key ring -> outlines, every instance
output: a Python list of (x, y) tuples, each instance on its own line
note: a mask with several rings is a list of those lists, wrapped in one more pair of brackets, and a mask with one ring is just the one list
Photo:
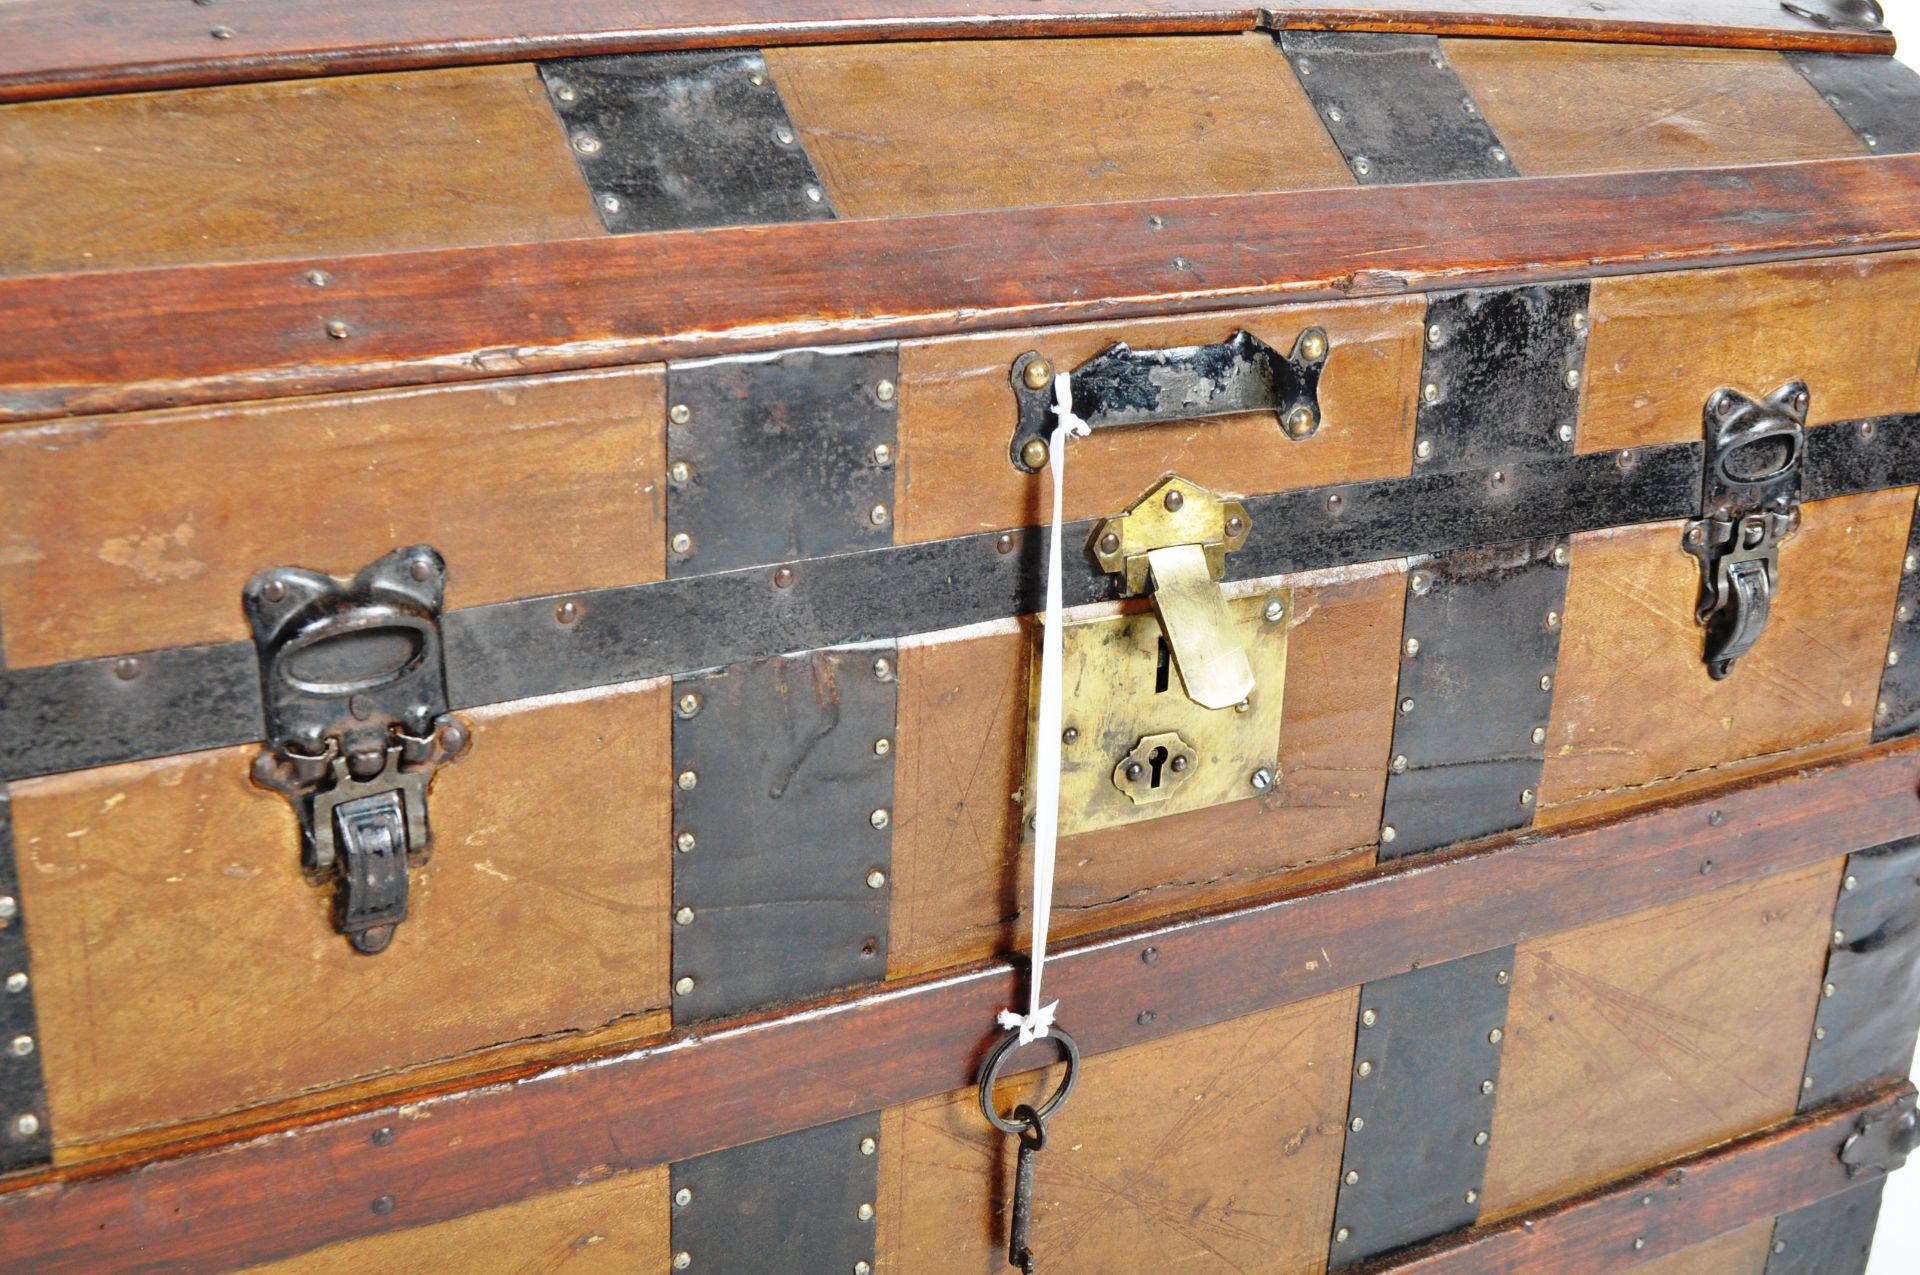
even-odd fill
[(1051, 1028), (1046, 1038), (1058, 1042), (1066, 1060), (1066, 1075), (1058, 1090), (1037, 1108), (1026, 1108), (1033, 1112), (1033, 1118), (1026, 1123), (1017, 1123), (1000, 1115), (993, 1106), (993, 1091), (1006, 1060), (1019, 1045), (1019, 1033), (1010, 1029), (988, 1054), (982, 1069), (978, 1090), (980, 1106), (984, 1116), (995, 1128), (1007, 1134), (1022, 1135), (1041, 1124), (1064, 1104), (1076, 1084), (1080, 1065), (1080, 1050), (1071, 1036), (1057, 1028)]

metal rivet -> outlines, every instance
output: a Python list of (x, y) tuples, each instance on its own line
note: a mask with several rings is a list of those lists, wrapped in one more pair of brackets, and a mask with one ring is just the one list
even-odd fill
[(615, 194), (608, 193), (600, 195), (599, 204), (602, 209), (609, 213), (619, 212), (623, 206), (621, 199)]
[(884, 873), (877, 869), (869, 872), (865, 879), (867, 886), (872, 889), (881, 889), (885, 884), (886, 878)]
[(1476, 1132), (1474, 1139), (1475, 1146), (1486, 1146), (1489, 1140), (1489, 1134), (1485, 1131)]
[(1344, 1176), (1343, 1180), (1345, 1184), (1350, 1186), (1358, 1183), (1360, 1179), (1358, 1171), (1350, 1170)]
[(859, 1144), (859, 1151), (864, 1156), (871, 1156), (875, 1154), (877, 1149), (877, 1143), (873, 1137), (863, 1137)]
[(577, 98), (577, 92), (572, 86), (562, 83), (553, 85), (553, 92), (555, 97), (562, 102), (574, 102)]
[(1328, 341), (1324, 332), (1317, 327), (1304, 332), (1301, 339), (1301, 353), (1308, 361), (1318, 361), (1328, 353)]
[(1020, 458), (1029, 469), (1038, 470), (1045, 467), (1049, 459), (1048, 443), (1039, 439), (1032, 439), (1023, 445)]
[(1285, 617), (1286, 610), (1284, 600), (1277, 598), (1271, 598), (1265, 604), (1263, 611), (1264, 619), (1270, 623), (1277, 623)]
[(1408, 697), (1402, 699), (1399, 704), (1399, 711), (1403, 714), (1407, 714), (1414, 710), (1415, 702), (1413, 698)]
[(1502, 470), (1494, 470), (1491, 476), (1492, 485), (1496, 487), (1503, 487), (1507, 485), (1508, 481), (1508, 474)]
[(1480, 1085), (1480, 1091), (1482, 1095), (1490, 1095), (1494, 1093), (1496, 1087), (1495, 1082), (1491, 1079), (1484, 1079)]
[(1816, 1027), (1814, 1036), (1817, 1041), (1824, 1041), (1827, 1036), (1827, 1030), (1823, 1027)]
[(1428, 326), (1426, 333), (1428, 346), (1437, 347), (1443, 344), (1445, 337), (1445, 331), (1440, 324), (1435, 323)]
[(1532, 805), (1535, 799), (1535, 792), (1531, 789), (1523, 789), (1519, 797), (1519, 803), (1523, 806), (1527, 806)]
[(1565, 375), (1565, 382), (1568, 388), (1573, 389), (1579, 386), (1581, 379), (1581, 375), (1579, 369), (1569, 369)]
[(1290, 435), (1296, 438), (1306, 437), (1312, 430), (1317, 419), (1312, 409), (1304, 406), (1298, 406), (1289, 411), (1285, 419), (1286, 427)]
[(1784, 1253), (1787, 1248), (1787, 1244), (1783, 1241), (1775, 1241), (1772, 1247), (1772, 1251), (1777, 1254)]
[(1495, 979), (1497, 985), (1506, 986), (1510, 981), (1510, 971), (1506, 970), (1501, 970), (1497, 972)]
[(675, 982), (674, 989), (676, 994), (682, 996), (690, 995), (695, 987), (695, 980), (689, 976), (683, 976)]
[(1535, 727), (1530, 736), (1531, 742), (1537, 745), (1545, 743), (1546, 737), (1546, 731), (1544, 727)]
[(1559, 628), (1561, 621), (1561, 614), (1557, 611), (1549, 611), (1546, 616), (1546, 627), (1550, 630), (1554, 630)]
[(1141, 954), (1141, 958), (1144, 964), (1153, 964), (1157, 962), (1159, 954), (1157, 948), (1151, 946), (1144, 949)]
[(211, 28), (209, 33), (211, 37), (217, 40), (228, 40), (234, 38), (236, 33), (232, 27), (222, 25)]
[(1353, 168), (1358, 175), (1363, 176), (1370, 174), (1372, 167), (1370, 160), (1365, 157), (1356, 157), (1353, 163)]
[(1335, 1236), (1336, 1242), (1341, 1243), (1347, 1243), (1351, 1236), (1351, 1232), (1349, 1228), (1343, 1226), (1338, 1229)]
[(1267, 791), (1273, 783), (1273, 774), (1268, 768), (1262, 767), (1254, 771), (1250, 777), (1250, 783), (1254, 790), (1262, 792)]
[(1570, 321), (1573, 328), (1577, 331), (1584, 330), (1588, 321), (1588, 317), (1585, 311), (1576, 311), (1571, 317)]
[(876, 829), (884, 829), (890, 824), (890, 812), (885, 808), (877, 808), (870, 812), (869, 820), (870, 825)]
[(1149, 1009), (1141, 1011), (1137, 1016), (1136, 1021), (1137, 1025), (1142, 1026), (1148, 1026), (1155, 1022), (1157, 1017), (1155, 1011)]
[(691, 409), (687, 404), (679, 403), (671, 406), (668, 414), (671, 423), (681, 425), (689, 423), (691, 416)]
[(14, 1057), (26, 1057), (32, 1054), (35, 1046), (33, 1038), (29, 1035), (22, 1034), (14, 1037), (9, 1043), (8, 1050)]
[(886, 466), (892, 463), (893, 457), (892, 447), (885, 443), (875, 445), (871, 453), (874, 463), (881, 466)]
[(1415, 450), (1416, 459), (1429, 459), (1433, 451), (1433, 443), (1428, 439), (1423, 438), (1416, 441)]
[(890, 754), (892, 746), (890, 739), (884, 737), (876, 740), (873, 746), (873, 751), (876, 756), (886, 756)]
[(1350, 1122), (1350, 1127), (1351, 1131), (1356, 1132), (1364, 1131), (1365, 1125), (1365, 1121), (1363, 1117), (1355, 1116)]
[(679, 852), (684, 853), (690, 852), (696, 847), (697, 841), (694, 833), (683, 831), (676, 836), (676, 847)]
[(1184, 495), (1177, 487), (1166, 492), (1163, 501), (1165, 508), (1170, 512), (1176, 512), (1184, 506)]
[(890, 516), (888, 508), (883, 504), (876, 504), (869, 512), (869, 521), (876, 526), (884, 526), (889, 522)]
[(676, 911), (674, 919), (676, 924), (683, 927), (691, 924), (695, 917), (694, 909), (683, 906)]
[(26, 973), (16, 971), (8, 975), (5, 981), (5, 988), (8, 993), (17, 994), (25, 991), (29, 984), (29, 979)]
[(676, 707), (679, 715), (684, 718), (690, 718), (696, 716), (701, 710), (703, 703), (702, 697), (697, 692), (688, 692), (683, 694), (677, 699)]
[(590, 155), (598, 153), (601, 148), (601, 143), (597, 138), (589, 134), (582, 133), (574, 135), (572, 142), (575, 149), (582, 154)]
[(1404, 649), (1406, 655), (1410, 657), (1418, 655), (1420, 648), (1420, 644), (1417, 638), (1410, 638), (1405, 639), (1403, 650)]
[(1642, 1237), (1636, 1237), (1633, 1242), (1633, 1247), (1636, 1251), (1643, 1250), (1646, 1246), (1646, 1240)]
[(792, 145), (796, 138), (791, 130), (783, 126), (775, 129), (775, 140), (782, 145)]
[(1371, 1027), (1377, 1024), (1378, 1018), (1377, 1012), (1370, 1008), (1363, 1011), (1361, 1018), (1362, 1025), (1365, 1027)]
[(672, 1259), (673, 1269), (678, 1270), (685, 1270), (690, 1267), (692, 1259), (689, 1252), (683, 1251), (676, 1253)]
[(1469, 1189), (1465, 1193), (1463, 1198), (1466, 1204), (1471, 1205), (1477, 1204), (1479, 1197), (1477, 1190)]
[(875, 1215), (875, 1211), (874, 1206), (870, 1203), (862, 1203), (857, 1210), (857, 1216), (860, 1221), (869, 1221), (873, 1219)]
[(29, 1112), (18, 1115), (12, 1122), (11, 1129), (13, 1136), (18, 1139), (24, 1139), (34, 1137), (40, 1130), (41, 1126), (37, 1115)]
[(1496, 1044), (1501, 1043), (1504, 1038), (1504, 1031), (1499, 1028), (1494, 1028), (1488, 1034), (1487, 1038), (1489, 1043)]
[(674, 1194), (674, 1204), (679, 1207), (686, 1207), (692, 1202), (693, 1194), (689, 1188), (683, 1187)]
[(1553, 685), (1553, 679), (1551, 675), (1542, 675), (1539, 680), (1538, 685), (1540, 690), (1545, 691), (1551, 690)]
[(698, 779), (697, 772), (690, 769), (680, 772), (677, 778), (678, 787), (683, 790), (692, 790), (697, 787)]
[(1430, 404), (1436, 402), (1441, 394), (1437, 383), (1429, 382), (1422, 387), (1421, 396), (1423, 401)]
[(1432, 576), (1424, 571), (1414, 571), (1410, 577), (1410, 585), (1414, 593), (1418, 595), (1424, 595), (1432, 586)]
[(395, 1199), (390, 1195), (382, 1195), (374, 1199), (371, 1204), (371, 1211), (377, 1215), (384, 1216), (393, 1212), (395, 1205)]
[(1844, 931), (1836, 929), (1832, 935), (1832, 941), (1835, 946), (1842, 946), (1847, 942), (1847, 937)]
[(1391, 766), (1392, 772), (1397, 774), (1405, 773), (1408, 768), (1408, 760), (1404, 753), (1396, 756), (1392, 759)]
[(11, 896), (0, 895), (0, 920), (11, 919), (18, 915), (18, 907), (16, 899)]
[(1022, 378), (1027, 387), (1034, 390), (1044, 389), (1053, 379), (1053, 370), (1049, 362), (1043, 358), (1036, 357), (1028, 363), (1022, 374)]
[(334, 339), (346, 339), (350, 334), (350, 329), (345, 322), (338, 320), (331, 320), (324, 325), (327, 336)]
[(1397, 829), (1392, 825), (1388, 824), (1381, 827), (1379, 840), (1384, 844), (1392, 843), (1397, 838)]
[(886, 657), (875, 658), (872, 668), (873, 672), (877, 679), (883, 682), (892, 681), (894, 674), (894, 667), (892, 661)]
[(1496, 163), (1503, 164), (1508, 163), (1508, 154), (1503, 148), (1495, 147), (1490, 150), (1491, 157)]
[(1568, 564), (1570, 554), (1565, 545), (1556, 545), (1552, 551), (1551, 557), (1554, 564), (1563, 566)]
[(1836, 984), (1828, 982), (1823, 985), (1823, 997), (1830, 998), (1834, 996), (1837, 990)]
[(1357, 1065), (1356, 1072), (1362, 1078), (1369, 1077), (1373, 1071), (1373, 1062), (1364, 1060)]
[(1843, 889), (1849, 891), (1857, 890), (1858, 882), (1857, 876), (1852, 875), (1847, 875), (1843, 882)]
[(1344, 497), (1339, 493), (1330, 493), (1325, 500), (1325, 505), (1330, 512), (1338, 513), (1344, 505)]
[(123, 657), (115, 661), (113, 668), (116, 678), (123, 681), (133, 680), (139, 676), (142, 670), (142, 664), (140, 660), (134, 657)]
[(1906, 573), (1911, 573), (1920, 567), (1920, 559), (1917, 559), (1915, 554), (1909, 553), (1903, 558), (1903, 571)]
[(1864, 132), (1861, 136), (1865, 144), (1871, 149), (1877, 148), (1878, 144), (1878, 139), (1876, 135)]
[(806, 197), (810, 202), (819, 203), (823, 201), (823, 193), (820, 187), (810, 185), (805, 188), (805, 193)]
[(670, 467), (669, 474), (670, 480), (676, 484), (685, 484), (690, 481), (691, 473), (689, 465), (684, 462), (675, 462)]
[(305, 281), (312, 286), (319, 287), (326, 287), (332, 282), (331, 276), (326, 272), (318, 269), (308, 271), (304, 276)]
[(670, 542), (670, 546), (674, 552), (682, 555), (691, 553), (693, 545), (692, 537), (688, 533), (680, 532), (673, 535)]
[(858, 1260), (854, 1265), (853, 1269), (854, 1275), (871, 1275), (872, 1269), (871, 1264), (864, 1260)]
[(373, 1145), (385, 1147), (392, 1144), (396, 1137), (395, 1130), (390, 1126), (382, 1126), (373, 1131), (369, 1138)]
[(1573, 440), (1575, 432), (1574, 427), (1570, 424), (1562, 424), (1557, 429), (1556, 433), (1558, 438), (1564, 442), (1569, 442)]
[(773, 585), (779, 589), (788, 589), (794, 584), (795, 574), (791, 567), (782, 566), (775, 569), (771, 577)]
[(555, 610), (555, 616), (558, 623), (568, 625), (575, 623), (580, 615), (580, 609), (577, 603), (569, 600), (557, 604)]
[(1327, 119), (1332, 122), (1337, 123), (1341, 122), (1344, 118), (1343, 112), (1338, 107), (1330, 107), (1326, 113)]

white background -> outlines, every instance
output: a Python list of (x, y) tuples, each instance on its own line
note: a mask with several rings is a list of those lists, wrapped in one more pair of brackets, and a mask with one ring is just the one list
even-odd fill
[[(1913, 1275), (1920, 1270), (1920, 1160), (1890, 1179), (1867, 1275)], [(1900, 59), (1907, 64), (1920, 69), (1920, 0), (1881, 0), (1900, 47)]]

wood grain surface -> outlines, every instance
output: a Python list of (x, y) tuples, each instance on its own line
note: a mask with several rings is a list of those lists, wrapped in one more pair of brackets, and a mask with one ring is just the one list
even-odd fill
[(1757, 397), (1793, 379), (1806, 379), (1811, 392), (1810, 421), (1814, 424), (1920, 410), (1920, 254), (1905, 252), (1819, 261), (1601, 279), (1592, 288), (1590, 330), (1577, 448), (1585, 453), (1701, 439), (1705, 401), (1718, 387), (1732, 387)]
[(962, 41), (769, 49), (767, 65), (838, 215), (862, 217), (1354, 185), (1354, 180), (1272, 38), (1266, 34), (1087, 40)]
[[(1280, 781), (1268, 795), (1137, 825), (1069, 836), (1060, 843), (1052, 931), (1055, 938), (1072, 937), (1366, 868), (1371, 865), (1389, 748), (1403, 575), (1395, 568), (1276, 581), (1296, 585), (1289, 641)], [(915, 639), (902, 644), (889, 972), (894, 978), (922, 973), (1025, 947), (1030, 919), (1031, 844), (1021, 844), (1021, 805), (1012, 796), (1025, 782), (1031, 628), (1010, 623), (974, 637)]]
[(408, 915), (389, 950), (373, 958), (355, 953), (329, 922), (330, 893), (303, 880), (295, 821), (287, 802), (248, 783), (251, 749), (229, 749), (12, 784), (15, 851), (20, 865), (50, 1111), (59, 1146), (76, 1147), (534, 1037), (589, 1031), (618, 1020), (667, 1026), (670, 876), (666, 790), (670, 768), (668, 684), (652, 682), (473, 713), (470, 754), (438, 775), (431, 791), (434, 858), (413, 874)]
[[(1889, 250), (1920, 244), (1920, 155), (1726, 169), (1240, 195), (563, 240), (529, 244), (0, 280), (0, 308), (15, 317), (0, 354), (0, 420), (623, 363), (848, 340), (905, 338), (1031, 324), (1121, 319), (1274, 303)], [(324, 290), (300, 281), (313, 268), (331, 273)]]
[(1482, 1219), (1501, 1219), (1576, 1193), (1648, 1164), (1698, 1151), (1739, 1134), (1790, 1118), (1797, 1105), (1844, 861), (1837, 859), (1802, 870), (1732, 887), (1520, 946), (1516, 952), (1508, 1020), (1482, 1205)]
[(647, 582), (664, 577), (664, 387), (657, 368), (410, 391), (377, 393), (93, 419), (0, 433), (0, 613), (5, 615), (6, 663), (15, 668), (108, 654), (135, 646), (181, 645), (251, 637), (240, 603), (242, 588), (255, 571), (291, 564), (345, 576), (399, 546), (429, 542), (447, 559), (449, 609), (553, 592)]
[[(1325, 1267), (1340, 1162), (1358, 990), (1347, 990), (1089, 1059), (1070, 1103), (1049, 1126), (1049, 1149), (1037, 1160), (1033, 1246), (1048, 1270), (1074, 1275), (1137, 1271), (1229, 1271), (1313, 1275)], [(880, 1188), (890, 1219), (880, 1271), (994, 1275), (1005, 1270), (1011, 1143), (983, 1121), (973, 1089), (931, 1097), (890, 1113)], [(1025, 1101), (1036, 1086), (1009, 1082), (1002, 1101)]]
[(329, 1245), (303, 1255), (245, 1268), (250, 1275), (330, 1275), (349, 1270), (409, 1275), (456, 1271), (463, 1275), (621, 1275), (668, 1270), (670, 1260), (669, 1171), (663, 1166), (594, 1181), (580, 1187), (441, 1222)]
[(538, 77), (530, 66), (495, 66), (43, 103), (0, 108), (0, 276), (566, 238), (601, 233), (600, 224)]
[(1779, 592), (1765, 634), (1725, 681), (1712, 680), (1701, 657), (1705, 633), (1694, 622), (1699, 577), (1697, 561), (1681, 549), (1682, 522), (1668, 522), (1575, 535), (1541, 799), (1544, 808), (1634, 789), (1644, 801), (1651, 786), (1696, 771), (1819, 745), (1865, 744), (1869, 738), (1914, 501), (1912, 488), (1807, 503), (1801, 530), (1782, 545)]
[(1222, 342), (1242, 328), (1285, 353), (1307, 327), (1322, 326), (1330, 344), (1319, 390), (1322, 424), (1310, 438), (1294, 441), (1271, 412), (1101, 431), (1072, 442), (1066, 518), (1099, 517), (1126, 508), (1170, 469), (1218, 491), (1250, 493), (1405, 475), (1411, 466), (1414, 403), (1423, 349), (1424, 306), (1417, 297), (1387, 300), (1232, 311), (1203, 316), (1070, 326), (903, 343), (900, 354), (900, 498), (895, 539), (907, 543), (1045, 523), (1051, 515), (1051, 477), (1021, 473), (1006, 456), (1016, 416), (1009, 371), (1019, 354), (1036, 349), (1061, 370), (1070, 370), (1117, 341), (1142, 350)]
[(1817, 92), (1782, 56), (1763, 52), (1536, 41), (1530, 40), (1443, 40), (1443, 49), (1481, 113), (1512, 157), (1517, 172), (1529, 176), (1663, 168), (1693, 168), (1862, 155), (1869, 149)]
[(1774, 1219), (1767, 1217), (1703, 1243), (1693, 1245), (1666, 1256), (1633, 1268), (1637, 1275), (1763, 1275), (1769, 1254)]
[(619, 0), (577, 0), (563, 12), (525, 0), (445, 0), (372, 14), (318, 0), (287, 0), (264, 10), (247, 5), (204, 15), (161, 0), (14, 0), (0, 7), (0, 100), (554, 56), (673, 48), (1005, 36), (1247, 31), (1266, 19), (1291, 27), (1442, 32), (1891, 52), (1890, 35), (1825, 30), (1757, 0), (1717, 0), (1711, 7), (1679, 0), (1635, 0), (1596, 11), (1584, 0), (1380, 0), (1348, 5), (1293, 2), (1261, 8), (1202, 0), (1071, 0), (1042, 5), (1029, 0), (927, 0), (882, 5), (866, 0), (785, 0), (780, 4), (670, 0), (639, 10)]

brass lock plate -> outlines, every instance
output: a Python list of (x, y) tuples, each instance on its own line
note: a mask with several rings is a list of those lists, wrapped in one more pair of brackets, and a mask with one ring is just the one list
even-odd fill
[[(1254, 671), (1255, 687), (1244, 708), (1206, 709), (1187, 696), (1157, 615), (1144, 604), (1124, 614), (1067, 622), (1063, 628), (1063, 716), (1060, 833), (1065, 835), (1137, 822), (1256, 797), (1277, 781), (1287, 643), (1292, 605), (1290, 589), (1265, 589), (1224, 601)], [(1029, 727), (1030, 757), (1048, 743), (1035, 739), (1039, 667), (1037, 630)]]

